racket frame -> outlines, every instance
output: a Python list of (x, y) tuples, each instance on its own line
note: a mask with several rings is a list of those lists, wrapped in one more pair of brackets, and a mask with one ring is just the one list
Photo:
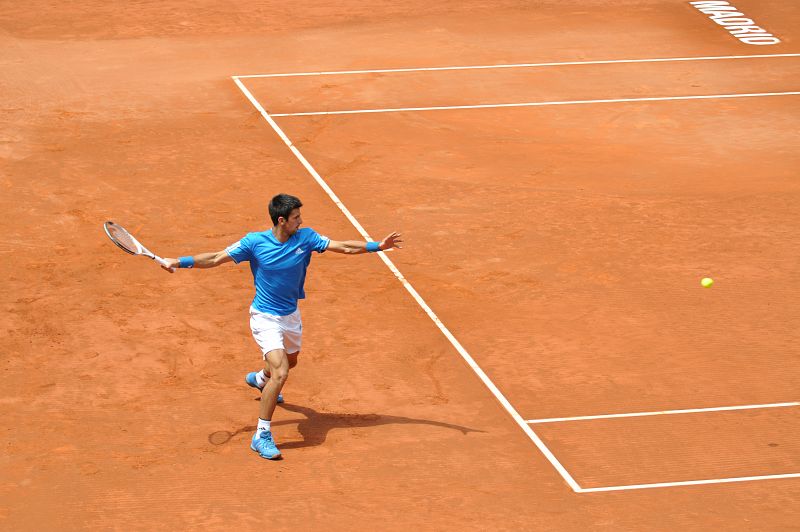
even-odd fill
[[(125, 252), (132, 255), (142, 255), (150, 258), (158, 262), (163, 266), (171, 271), (174, 271), (166, 260), (153, 253), (138, 241), (133, 235), (120, 225), (112, 221), (106, 221), (103, 226), (105, 233), (113, 243)], [(137, 248), (135, 251), (129, 249), (125, 246), (115, 237), (114, 237), (109, 229), (111, 226), (115, 227), (123, 231), (132, 241)]]

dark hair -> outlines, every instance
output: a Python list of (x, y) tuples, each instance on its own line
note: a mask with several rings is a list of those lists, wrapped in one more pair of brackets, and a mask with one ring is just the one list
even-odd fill
[(278, 225), (278, 218), (283, 217), (286, 221), (294, 209), (302, 207), (302, 203), (297, 197), (286, 194), (278, 194), (271, 199), (269, 206), (269, 211), (270, 217), (274, 225)]

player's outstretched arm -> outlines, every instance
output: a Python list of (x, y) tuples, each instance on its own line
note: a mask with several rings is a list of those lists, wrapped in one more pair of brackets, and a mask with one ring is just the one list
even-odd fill
[(337, 241), (331, 240), (327, 248), (327, 250), (337, 253), (348, 254), (360, 254), (375, 251), (386, 251), (395, 248), (400, 248), (403, 241), (399, 232), (392, 232), (382, 240), (378, 242), (350, 241)]
[(224, 264), (233, 260), (226, 250), (216, 252), (202, 253), (197, 255), (178, 258), (165, 258), (165, 261), (168, 263), (169, 267), (162, 265), (162, 268), (172, 273), (176, 268), (212, 268)]

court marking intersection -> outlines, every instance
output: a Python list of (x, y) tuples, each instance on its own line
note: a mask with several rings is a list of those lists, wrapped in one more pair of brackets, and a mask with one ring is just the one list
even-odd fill
[[(522, 430), (537, 447), (575, 493), (586, 493), (726, 483), (793, 478), (800, 478), (800, 473), (690, 480), (685, 481), (582, 488), (538, 435), (530, 426), (535, 424), (621, 417), (633, 417), (655, 415), (683, 414), (695, 412), (798, 406), (800, 402), (793, 402), (645, 412), (525, 420), (516, 410), (469, 353), (384, 252), (378, 252), (380, 258), (422, 309)], [(309, 72), (247, 75), (236, 75), (231, 78), (246, 98), (261, 115), (273, 130), (364, 239), (368, 241), (373, 239), (272, 117), (284, 117), (326, 114), (349, 114), (369, 112), (381, 112), (381, 110), (358, 110), (334, 112), (290, 113), (270, 114), (244, 84), (243, 79), (281, 77), (431, 71), (589, 65), (619, 63), (645, 63), (679, 61), (711, 61), (716, 60), (791, 57), (800, 57), (800, 54), (764, 54), (744, 56), (716, 56), (561, 62), (551, 63), (532, 63), (468, 66)], [(441, 109), (474, 109), (478, 108), (605, 103), (745, 97), (760, 97), (790, 95), (800, 95), (797, 91), (777, 93), (762, 93), (690, 96), (549, 102), (531, 102), (519, 104), (498, 104), (421, 108), (391, 109), (382, 112), (414, 111)]]

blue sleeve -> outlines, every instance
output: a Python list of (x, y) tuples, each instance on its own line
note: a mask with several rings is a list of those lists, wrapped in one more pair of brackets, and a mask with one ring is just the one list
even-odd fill
[(308, 229), (307, 241), (313, 251), (320, 253), (324, 252), (327, 248), (331, 240), (327, 237), (320, 235), (312, 229)]
[(249, 234), (243, 238), (227, 247), (225, 250), (237, 264), (243, 261), (248, 261), (252, 259), (252, 247), (253, 241), (251, 235)]

